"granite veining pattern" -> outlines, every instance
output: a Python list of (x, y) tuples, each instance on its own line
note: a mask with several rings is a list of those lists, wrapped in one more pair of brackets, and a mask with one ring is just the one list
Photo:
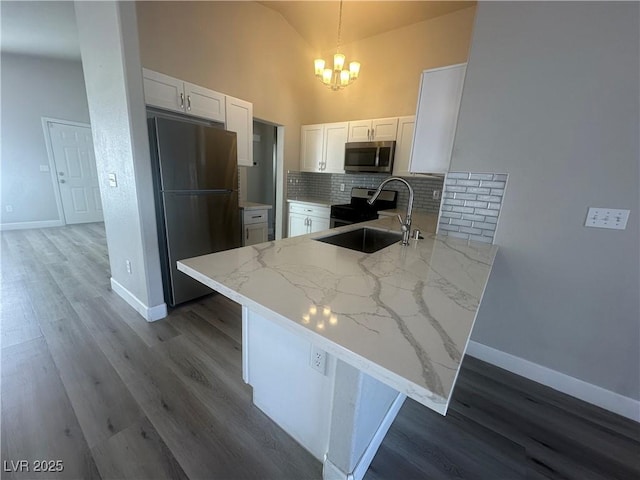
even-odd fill
[[(333, 355), (440, 413), (445, 413), (461, 361), (497, 250), (495, 246), (425, 233), (434, 230), (436, 216), (416, 214), (413, 226), (423, 231), (424, 239), (414, 240), (407, 248), (396, 243), (371, 255), (313, 240), (333, 233), (359, 228), (362, 224), (216, 253), (179, 262), (179, 269), (269, 319), (305, 337)], [(398, 231), (398, 221), (394, 217), (367, 222), (370, 227)]]

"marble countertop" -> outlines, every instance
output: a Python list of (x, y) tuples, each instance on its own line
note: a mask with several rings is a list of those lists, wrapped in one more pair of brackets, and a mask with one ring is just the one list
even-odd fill
[(293, 202), (306, 204), (310, 205), (319, 206), (329, 207), (333, 204), (329, 200), (325, 199), (310, 197), (297, 197), (295, 198), (288, 198), (287, 201), (289, 203)]
[(253, 202), (246, 201), (242, 201), (240, 202), (239, 203), (239, 208), (245, 210), (251, 210), (268, 209), (272, 209), (272, 205), (264, 204)]
[(389, 217), (373, 221), (188, 259), (178, 262), (178, 269), (261, 315), (304, 337), (329, 353), (440, 413), (446, 413), (452, 390), (497, 250), (496, 246), (470, 242), (450, 237), (440, 237), (433, 234), (437, 216), (415, 214), (412, 227), (420, 229), (425, 237), (406, 247), (395, 244), (372, 254), (367, 254), (313, 240), (334, 233), (359, 228), (364, 225), (385, 230), (400, 230), (397, 218)]

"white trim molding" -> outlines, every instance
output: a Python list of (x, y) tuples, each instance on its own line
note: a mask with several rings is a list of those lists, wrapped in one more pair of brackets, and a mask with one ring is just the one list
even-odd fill
[(112, 277), (110, 279), (112, 290), (122, 298), (144, 318), (149, 322), (156, 321), (166, 317), (168, 313), (167, 310), (167, 305), (164, 303), (151, 307), (147, 306), (128, 290)]
[(640, 423), (640, 401), (622, 395), (549, 368), (471, 340), (468, 345), (466, 353), (474, 357), (551, 388), (630, 419)]
[(47, 228), (64, 226), (64, 222), (60, 220), (46, 220), (44, 221), (30, 221), (24, 222), (6, 223), (0, 224), (0, 231), (30, 229)]

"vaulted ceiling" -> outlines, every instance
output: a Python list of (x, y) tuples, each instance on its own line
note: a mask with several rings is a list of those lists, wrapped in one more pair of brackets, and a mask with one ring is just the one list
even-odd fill
[[(61, 58), (80, 59), (73, 1), (11, 1), (1, 0), (0, 5), (1, 29), (1, 47), (3, 51)], [(342, 44), (348, 43), (475, 5), (476, 1), (384, 1), (346, 0), (343, 7)], [(259, 1), (263, 5), (278, 12), (311, 46), (319, 51), (333, 49), (336, 45), (340, 2), (336, 1)]]
[[(415, 23), (420, 22), (475, 5), (476, 1), (381, 1), (347, 0), (343, 3), (341, 40), (343, 44), (359, 40)], [(259, 3), (280, 13), (284, 18), (312, 47), (322, 50), (336, 48), (340, 1), (320, 1), (260, 1)]]

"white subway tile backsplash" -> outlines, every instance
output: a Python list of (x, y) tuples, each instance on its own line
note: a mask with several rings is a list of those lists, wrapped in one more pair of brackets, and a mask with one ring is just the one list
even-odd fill
[(495, 188), (499, 188), (503, 189), (505, 186), (505, 182), (503, 181), (483, 181), (485, 180), (481, 181), (481, 186), (486, 187)]
[(453, 172), (448, 174), (444, 184), (443, 200), (438, 232), (445, 235), (488, 243), (493, 243), (499, 215), (503, 200), (508, 174), (461, 172)]
[(488, 207), (488, 203), (483, 201), (466, 201), (465, 204), (465, 206), (478, 208), (486, 208)]
[(447, 178), (456, 179), (468, 179), (470, 174), (471, 173), (465, 172), (451, 172), (447, 174)]
[(488, 173), (471, 173), (469, 176), (470, 179), (485, 180), (494, 180), (494, 174)]
[(475, 200), (477, 199), (477, 195), (476, 194), (458, 193), (456, 192), (454, 198), (458, 200)]
[(480, 185), (480, 181), (478, 180), (457, 180), (456, 186), (457, 185), (459, 185), (469, 187), (479, 187)]

